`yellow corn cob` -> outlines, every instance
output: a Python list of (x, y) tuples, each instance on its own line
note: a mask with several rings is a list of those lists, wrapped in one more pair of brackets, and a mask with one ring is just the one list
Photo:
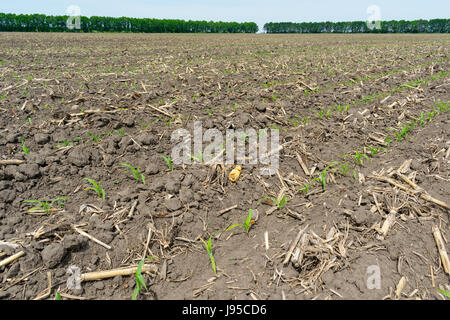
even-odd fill
[(242, 170), (242, 167), (239, 165), (237, 165), (236, 168), (231, 171), (229, 175), (229, 178), (231, 182), (236, 182), (238, 180)]

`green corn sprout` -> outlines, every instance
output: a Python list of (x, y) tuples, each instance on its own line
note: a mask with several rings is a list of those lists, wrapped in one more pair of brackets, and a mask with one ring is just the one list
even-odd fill
[(59, 142), (57, 143), (62, 143), (62, 146), (61, 144), (57, 145), (56, 144), (56, 148), (62, 148), (67, 147), (71, 145), (71, 143), (76, 142), (82, 140), (80, 139), (82, 138), (78, 137), (70, 141), (65, 139), (57, 141)]
[(60, 143), (62, 143), (65, 145), (56, 145), (56, 148), (62, 148), (70, 146), (70, 141), (64, 139), (62, 140), (57, 141)]
[(138, 124), (142, 127), (141, 131), (142, 131), (146, 130), (149, 125), (150, 124), (147, 124), (143, 122), (138, 122)]
[(173, 117), (171, 118), (168, 120), (167, 120), (166, 124), (169, 128), (170, 127), (172, 122), (177, 118)]
[(207, 108), (203, 109), (206, 111), (207, 111), (207, 112), (210, 118), (212, 116), (212, 112), (211, 109)]
[(119, 129), (121, 130), (117, 130), (116, 132), (122, 139), (124, 135), (124, 129)]
[(322, 119), (323, 115), (323, 110), (319, 110), (318, 113), (319, 118)]
[(381, 148), (377, 148), (370, 146), (368, 147), (370, 152), (372, 156), (374, 156), (380, 152), (381, 151), (387, 150), (385, 149), (387, 148), (379, 147)]
[(105, 194), (106, 196), (105, 190), (99, 185), (102, 183), (98, 183), (92, 179), (86, 178), (82, 179), (87, 181), (92, 184), (93, 187), (89, 187), (84, 189), (87, 190), (92, 190), (96, 192), (98, 196), (102, 198), (102, 200), (105, 200)]
[(144, 175), (140, 173), (139, 172), (139, 167), (135, 168), (134, 167), (130, 165), (125, 163), (121, 163), (121, 165), (127, 167), (130, 171), (133, 176), (138, 183), (140, 179), (144, 185), (146, 184), (145, 181)]
[(310, 189), (310, 184), (306, 183), (304, 183), (304, 188), (300, 188), (298, 191), (298, 192), (303, 191), (306, 193), (304, 194), (308, 194)]
[(96, 143), (99, 143), (100, 142), (100, 138), (94, 134), (89, 131), (85, 132), (90, 136), (91, 136), (92, 140)]
[(326, 189), (326, 176), (328, 168), (326, 168), (320, 173), (319, 180), (321, 182), (323, 190), (325, 191)]
[(139, 262), (135, 275), (136, 286), (133, 292), (132, 299), (132, 300), (136, 300), (137, 298), (143, 287), (147, 290), (148, 290), (146, 286), (145, 281), (142, 275), (142, 269), (145, 262), (145, 260), (144, 259)]
[(50, 201), (46, 200), (44, 201), (34, 200), (26, 200), (22, 202), (27, 203), (35, 203), (39, 204), (39, 206), (29, 209), (28, 212), (39, 210), (45, 211), (46, 214), (50, 214), (51, 209), (56, 202), (61, 209), (63, 206), (63, 201), (67, 200), (67, 198), (65, 197), (59, 197), (55, 199)]
[(355, 151), (355, 154), (353, 155), (344, 155), (341, 157), (352, 157), (356, 162), (362, 166), (363, 164), (363, 158), (367, 158), (365, 159), (370, 160), (368, 156), (364, 153), (360, 153), (359, 151)]
[(350, 170), (354, 170), (353, 168), (349, 167), (349, 163), (347, 161), (345, 164), (341, 164), (340, 162), (340, 168), (343, 175), (346, 176), (348, 171)]
[(173, 165), (172, 164), (172, 160), (170, 156), (166, 157), (163, 155), (160, 156), (165, 160), (165, 161), (169, 168), (169, 170), (173, 171), (174, 169)]
[(248, 233), (250, 228), (252, 224), (253, 210), (251, 209), (249, 209), (249, 211), (248, 215), (246, 219), (242, 218), (241, 219), (243, 220), (243, 224), (235, 224), (227, 228), (225, 231), (228, 231), (240, 226), (244, 228), (247, 233)]
[(327, 190), (326, 189), (326, 175), (329, 168), (330, 167), (326, 167), (319, 175), (320, 176), (316, 178), (311, 181), (312, 182), (313, 182), (317, 181), (321, 183), (323, 191)]
[(425, 123), (424, 117), (424, 113), (422, 111), (419, 120), (418, 118), (419, 125), (423, 126)]
[(259, 203), (265, 200), (271, 200), (279, 209), (283, 209), (284, 205), (288, 202), (288, 200), (286, 196), (282, 196), (284, 197), (279, 200), (281, 201), (276, 201), (278, 200), (272, 197), (265, 197), (260, 200)]
[(211, 262), (212, 267), (215, 275), (216, 273), (217, 275), (216, 269), (216, 265), (214, 256), (212, 252), (212, 237), (211, 235), (209, 239), (207, 242), (205, 241), (201, 238), (200, 239), (203, 243), (206, 249)]
[(450, 298), (450, 293), (446, 292), (445, 290), (439, 289), (440, 292), (447, 297)]
[(21, 140), (22, 142), (22, 149), (25, 154), (30, 154), (30, 150), (28, 148), (25, 144), (24, 139), (24, 138), (23, 136)]
[[(203, 161), (203, 155), (201, 151), (200, 151), (198, 155), (199, 156), (196, 156), (190, 155), (190, 158), (197, 162), (202, 163)], [(226, 141), (223, 145), (222, 143), (222, 148), (225, 148)], [(229, 140), (231, 140), (230, 138)]]
[(391, 143), (391, 139), (388, 137), (386, 137), (385, 139), (385, 143), (387, 144), (388, 147)]

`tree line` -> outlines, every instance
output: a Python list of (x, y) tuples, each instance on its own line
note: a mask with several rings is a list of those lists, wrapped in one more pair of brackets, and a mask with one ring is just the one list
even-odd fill
[(403, 20), (381, 21), (379, 23), (380, 28), (377, 28), (375, 24), (369, 24), (364, 21), (342, 22), (307, 22), (299, 23), (285, 22), (275, 23), (271, 22), (264, 25), (264, 31), (268, 33), (450, 33), (450, 19), (433, 19), (431, 20), (421, 20), (407, 21)]
[[(190, 21), (171, 19), (126, 18), (128, 17), (115, 18), (113, 17), (102, 17), (94, 16), (90, 17), (80, 16), (80, 29), (68, 29), (67, 24), (68, 16), (49, 16), (41, 14), (10, 14), (0, 13), (0, 31), (29, 32), (122, 32), (145, 33), (254, 33), (258, 32), (258, 27), (256, 23), (252, 22), (237, 23), (237, 22)], [(70, 24), (75, 25), (75, 20), (71, 20)]]

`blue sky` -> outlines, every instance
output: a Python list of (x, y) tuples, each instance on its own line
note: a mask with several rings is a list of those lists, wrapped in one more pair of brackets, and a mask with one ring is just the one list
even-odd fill
[(367, 13), (367, 8), (372, 5), (378, 5), (382, 20), (449, 18), (450, 12), (450, 1), (446, 0), (318, 0), (279, 0), (275, 1), (263, 0), (174, 0), (40, 0), (18, 0), (14, 1), (0, 0), (0, 12), (13, 13), (41, 13), (55, 15), (64, 15), (69, 5), (78, 5), (81, 9), (81, 14), (87, 16), (93, 15), (118, 17), (123, 16), (131, 17), (168, 18), (192, 20), (251, 21), (257, 22), (261, 30), (264, 22), (291, 21), (298, 22), (307, 21), (367, 21), (371, 15)]

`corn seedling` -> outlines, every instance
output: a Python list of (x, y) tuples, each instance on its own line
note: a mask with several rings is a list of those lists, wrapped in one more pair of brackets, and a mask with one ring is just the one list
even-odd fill
[(303, 117), (296, 115), (294, 116), (299, 120), (291, 119), (291, 121), (296, 128), (299, 124), (305, 125), (304, 126), (308, 123), (309, 119), (308, 117)]
[(88, 131), (86, 133), (90, 136), (95, 143), (99, 143), (100, 142), (100, 138), (94, 134)]
[(245, 143), (246, 138), (250, 136), (251, 135), (245, 134), (247, 133), (243, 133), (241, 134), (241, 138)]
[(288, 120), (293, 124), (294, 127), (297, 127), (299, 125), (300, 121), (298, 120), (292, 119)]
[(326, 189), (326, 177), (328, 170), (331, 166), (335, 164), (334, 162), (333, 164), (332, 164), (324, 169), (319, 175), (320, 176), (312, 180), (312, 182), (317, 181), (319, 181), (321, 184), (324, 192)]
[(65, 139), (57, 141), (59, 142), (57, 143), (62, 143), (62, 145), (60, 144), (61, 145), (56, 145), (56, 148), (61, 148), (70, 146), (72, 142), (76, 142), (82, 140), (80, 139), (82, 138), (78, 137), (70, 141)]
[(55, 300), (62, 300), (61, 294), (58, 292), (56, 292), (55, 297), (54, 301)]
[(310, 184), (308, 183), (304, 183), (304, 187), (297, 190), (299, 191), (296, 192), (304, 191), (306, 195), (307, 193), (308, 195), (310, 188)]
[(422, 111), (419, 120), (418, 118), (419, 125), (423, 126), (425, 123), (424, 114)]
[(450, 106), (450, 104), (448, 103), (443, 103), (445, 102), (441, 103), (437, 102), (436, 105), (438, 108), (440, 113), (442, 113), (448, 111), (448, 110)]
[(284, 207), (284, 206), (288, 201), (287, 197), (283, 196), (279, 202), (277, 204), (278, 208), (281, 209)]
[(209, 117), (212, 117), (212, 113), (211, 109), (207, 108), (203, 109), (208, 113)]
[[(260, 138), (262, 136), (267, 136), (267, 131), (268, 129), (266, 128), (264, 129), (260, 129), (257, 133), (258, 138)], [(227, 142), (232, 139), (232, 138), (228, 140), (227, 141)]]
[(323, 110), (319, 110), (318, 113), (319, 118), (322, 119), (324, 112), (323, 114)]
[(141, 180), (144, 185), (146, 184), (145, 181), (144, 175), (140, 173), (139, 172), (139, 167), (135, 168), (132, 166), (126, 163), (121, 163), (121, 165), (127, 167), (130, 171), (132, 175), (138, 183)]
[(58, 143), (63, 143), (63, 145), (59, 144), (61, 145), (56, 145), (56, 148), (61, 148), (70, 146), (70, 141), (63, 139), (64, 140), (59, 140)]
[(119, 129), (121, 130), (116, 130), (116, 132), (122, 139), (124, 135), (124, 129)]
[(283, 209), (284, 205), (288, 202), (288, 200), (286, 196), (283, 196), (280, 201), (276, 201), (278, 200), (272, 197), (267, 197), (263, 198), (259, 201), (260, 203), (265, 200), (271, 200), (271, 202), (275, 204), (280, 210)]
[(305, 116), (303, 119), (303, 125), (306, 126), (309, 121), (309, 117)]
[(379, 153), (380, 151), (384, 151), (387, 149), (383, 147), (377, 148), (370, 146), (368, 148), (372, 156), (372, 157)]
[(30, 154), (30, 151), (26, 145), (25, 144), (23, 136), (22, 138), (22, 149), (25, 154)]
[(98, 196), (102, 198), (102, 200), (105, 200), (105, 190), (100, 186), (101, 182), (99, 183), (98, 183), (92, 179), (86, 178), (83, 179), (86, 180), (90, 183), (91, 183), (93, 187), (89, 187), (84, 189), (87, 190), (92, 190), (97, 193)]
[(138, 125), (142, 127), (140, 130), (141, 131), (142, 131), (146, 130), (149, 125), (150, 124), (147, 124), (143, 122), (138, 122)]
[(172, 123), (172, 122), (177, 118), (174, 117), (170, 118), (170, 119), (166, 121), (166, 125), (169, 127), (170, 127)]
[(387, 144), (388, 147), (391, 143), (391, 139), (388, 137), (386, 137), (385, 139), (385, 143)]
[(163, 155), (160, 156), (165, 160), (165, 161), (169, 168), (169, 170), (173, 171), (174, 169), (173, 165), (172, 164), (172, 160), (170, 156), (166, 157)]
[(216, 268), (215, 259), (212, 252), (212, 237), (211, 235), (209, 239), (207, 242), (205, 241), (201, 238), (200, 239), (203, 243), (206, 249), (211, 262), (212, 267), (215, 275), (216, 273), (217, 275)]
[(41, 210), (45, 212), (46, 214), (50, 214), (50, 212), (54, 204), (57, 203), (58, 207), (62, 208), (63, 206), (63, 201), (67, 200), (67, 198), (63, 197), (59, 197), (49, 202), (48, 200), (43, 201), (35, 200), (25, 200), (24, 203), (36, 203), (40, 205), (35, 207), (34, 207), (28, 210), (28, 212), (36, 211), (37, 210)]
[(145, 259), (144, 259), (139, 262), (135, 275), (136, 286), (133, 292), (132, 299), (132, 300), (136, 300), (138, 298), (137, 297), (144, 286), (145, 290), (148, 290), (146, 286), (145, 281), (142, 275), (142, 269), (145, 262)]
[(440, 292), (445, 296), (449, 298), (450, 298), (450, 293), (446, 292), (445, 290), (439, 289)]
[[(198, 155), (199, 156), (196, 156), (190, 155), (190, 158), (197, 162), (202, 163), (203, 161), (203, 155), (201, 151), (200, 151)], [(222, 146), (222, 148), (225, 148), (226, 141)]]
[(367, 158), (365, 159), (370, 160), (368, 156), (366, 154), (362, 153), (358, 152), (360, 151), (355, 151), (355, 154), (353, 155), (344, 155), (341, 157), (352, 157), (356, 162), (362, 166), (363, 164), (363, 158)]
[(434, 109), (431, 113), (430, 111), (431, 118), (434, 118), (436, 116), (437, 112), (436, 108), (435, 111)]
[(249, 230), (253, 223), (252, 220), (253, 214), (253, 210), (251, 209), (249, 209), (249, 211), (248, 215), (246, 219), (242, 218), (241, 219), (243, 220), (243, 224), (235, 224), (227, 228), (225, 231), (228, 231), (240, 226), (244, 228), (247, 234), (249, 231)]
[(410, 131), (410, 127), (407, 125), (406, 125), (400, 130), (394, 130), (394, 133), (397, 138), (398, 141), (400, 141), (406, 138), (407, 132)]
[(277, 125), (272, 123), (273, 124), (268, 125), (268, 127), (274, 130), (282, 131), (281, 130), (282, 128), (281, 127)]
[(323, 191), (327, 190), (326, 189), (326, 176), (328, 168), (326, 168), (320, 173), (319, 177), (319, 181), (322, 185)]

